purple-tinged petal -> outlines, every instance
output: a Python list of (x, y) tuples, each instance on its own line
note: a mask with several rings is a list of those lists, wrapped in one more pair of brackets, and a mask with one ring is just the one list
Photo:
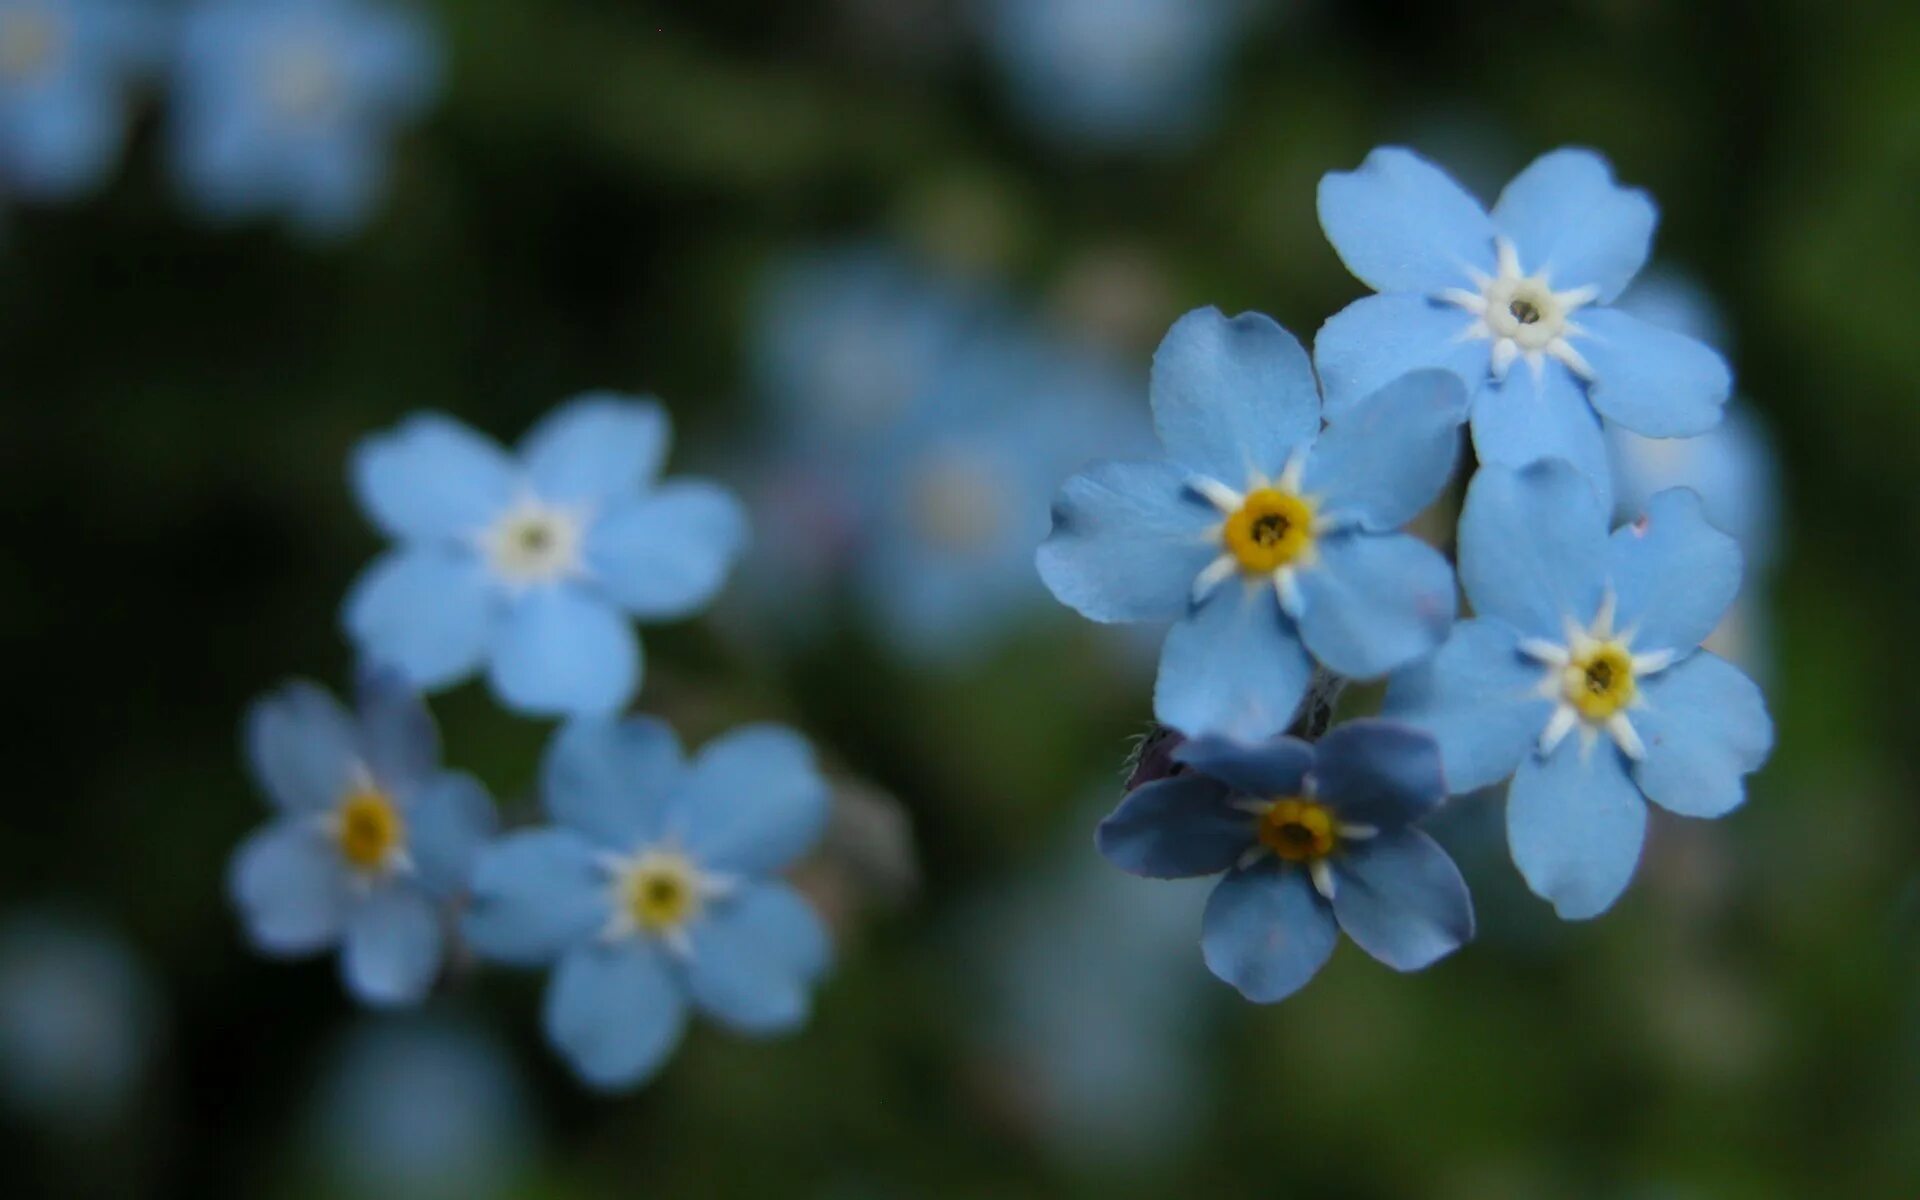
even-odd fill
[(1347, 843), (1333, 865), (1335, 884), (1332, 906), (1341, 929), (1372, 957), (1398, 971), (1421, 970), (1473, 939), (1474, 917), (1469, 890), (1455, 863), (1431, 837), (1416, 829), (1400, 829), (1363, 841)]
[(1254, 1003), (1273, 1003), (1286, 998), (1310, 981), (1331, 955), (1339, 937), (1333, 910), (1317, 895), (1304, 868), (1268, 857), (1249, 869), (1230, 872), (1213, 891), (1203, 915), (1202, 950), (1208, 968)]
[(1360, 719), (1333, 727), (1316, 745), (1313, 772), (1316, 798), (1333, 808), (1342, 821), (1391, 831), (1420, 820), (1436, 809), (1448, 795), (1439, 745), (1432, 736), (1407, 724), (1377, 719)]
[(1101, 854), (1120, 869), (1142, 877), (1168, 879), (1215, 874), (1229, 869), (1254, 842), (1256, 818), (1231, 804), (1232, 792), (1221, 782), (1195, 773), (1153, 782), (1130, 792), (1098, 828), (1095, 841)]
[(1284, 736), (1250, 743), (1219, 737), (1203, 737), (1185, 741), (1173, 753), (1172, 758), (1242, 794), (1260, 797), (1301, 795), (1304, 779), (1314, 764), (1314, 748), (1298, 738)]

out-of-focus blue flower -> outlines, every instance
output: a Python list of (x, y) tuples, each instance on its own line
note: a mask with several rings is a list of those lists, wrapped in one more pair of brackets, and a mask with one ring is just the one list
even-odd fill
[(1099, 827), (1098, 848), (1125, 871), (1155, 879), (1225, 874), (1207, 903), (1202, 930), (1202, 950), (1209, 970), (1256, 1003), (1279, 1002), (1306, 984), (1330, 957), (1341, 930), (1378, 961), (1403, 972), (1423, 969), (1471, 939), (1474, 927), (1471, 899), (1458, 869), (1436, 842), (1413, 825), (1436, 809), (1447, 795), (1438, 746), (1424, 733), (1388, 722), (1367, 719), (1338, 726), (1315, 744), (1285, 736), (1254, 744), (1210, 737), (1187, 741), (1174, 754), (1191, 771), (1136, 788)]
[(658, 403), (596, 392), (579, 397), (536, 424), (514, 455), (446, 415), (422, 414), (362, 443), (353, 457), (352, 479), (362, 507), (397, 545), (363, 573), (344, 605), (343, 620), (356, 646), (370, 659), (395, 665), (425, 690), (451, 685), (485, 665), (494, 692), (514, 710), (544, 715), (606, 712), (626, 705), (641, 682), (642, 654), (628, 617), (657, 620), (684, 617), (709, 603), (747, 541), (745, 515), (730, 492), (700, 479), (655, 483), (668, 449), (669, 421)]
[(1212, 120), (1224, 89), (1224, 65), (1251, 5), (1246, 0), (973, 0), (983, 34), (1018, 109), (1041, 132), (1070, 146), (1100, 148), (1179, 144)]
[(363, 673), (357, 715), (346, 712), (325, 690), (305, 682), (293, 682), (254, 703), (244, 725), (250, 767), (276, 817), (239, 847), (230, 863), (229, 890), (254, 947), (270, 957), (301, 957), (340, 945), (342, 974), (348, 990), (363, 1003), (385, 1006), (422, 1000), (438, 976), (444, 955), (446, 907), (466, 890), (470, 860), (495, 829), (496, 814), (486, 790), (470, 776), (440, 770), (438, 730), (418, 697), (391, 671)]
[(15, 1113), (56, 1125), (93, 1126), (124, 1113), (153, 1056), (160, 1030), (159, 999), (143, 966), (115, 935), (50, 914), (25, 913), (11, 916), (0, 929), (0, 1095)]
[(1328, 173), (1319, 188), (1319, 212), (1324, 232), (1352, 273), (1380, 293), (1354, 303), (1323, 325), (1314, 348), (1332, 416), (1411, 369), (1438, 367), (1459, 373), (1472, 390), (1472, 432), (1480, 461), (1519, 466), (1548, 456), (1566, 459), (1604, 490), (1610, 481), (1600, 416), (1652, 437), (1693, 436), (1713, 428), (1729, 395), (1731, 376), (1721, 356), (1692, 337), (1650, 324), (1612, 306), (1646, 261), (1656, 220), (1655, 206), (1645, 193), (1618, 185), (1606, 161), (1588, 150), (1559, 149), (1537, 159), (1507, 185), (1491, 213), (1437, 167), (1404, 148), (1375, 149), (1357, 171)]
[(181, 21), (172, 84), (171, 148), (177, 175), (184, 188), (206, 213), (221, 220), (283, 211), (296, 228), (316, 236), (339, 236), (361, 225), (382, 191), (389, 143), (399, 127), (421, 115), (439, 89), (439, 47), (430, 27), (410, 7), (360, 0), (195, 0)]
[(0, 186), (27, 198), (60, 199), (97, 185), (117, 158), (126, 133), (128, 90), (150, 57), (157, 14), (141, 8), (136, 0), (0, 0)]
[(1315, 659), (1342, 677), (1377, 678), (1438, 646), (1455, 616), (1453, 572), (1439, 552), (1398, 530), (1431, 502), (1452, 473), (1466, 396), (1460, 380), (1443, 371), (1414, 372), (1343, 410), (1322, 433), (1320, 398), (1306, 354), (1290, 334), (1260, 313), (1230, 319), (1209, 308), (1182, 317), (1161, 345), (1154, 362), (1151, 405), (1166, 458), (1157, 462), (1099, 464), (1065, 484), (1054, 505), (1054, 529), (1038, 553), (1039, 572), (1059, 600), (1098, 622), (1177, 620), (1163, 651), (1155, 700), (1156, 719), (1186, 733), (1260, 739), (1287, 727), (1306, 692)]
[(534, 1133), (521, 1078), (506, 1050), (484, 1030), (455, 1020), (408, 1015), (374, 1018), (350, 1031), (334, 1051), (318, 1087), (310, 1137), (313, 1156), (331, 1182), (345, 1194), (425, 1200), (467, 1200), (512, 1194), (534, 1155)]
[(828, 968), (831, 948), (826, 932), (807, 902), (775, 875), (817, 843), (828, 816), (828, 790), (803, 739), (775, 725), (743, 728), (709, 743), (688, 763), (671, 728), (654, 719), (581, 719), (558, 733), (543, 762), (541, 795), (554, 826), (509, 834), (479, 856), (466, 931), (477, 953), (523, 966), (554, 964), (543, 1015), (547, 1037), (584, 1081), (607, 1090), (634, 1086), (653, 1076), (679, 1042), (691, 1006), (741, 1034), (770, 1035), (798, 1028), (808, 1016), (810, 987)]
[(1384, 711), (1432, 732), (1440, 743), (1449, 784), (1456, 791), (1474, 790), (1513, 775), (1508, 807), (1509, 849), (1528, 884), (1567, 920), (1594, 917), (1611, 906), (1632, 878), (1644, 837), (1647, 799), (1683, 816), (1718, 817), (1744, 801), (1744, 776), (1759, 768), (1771, 750), (1772, 728), (1759, 688), (1729, 663), (1699, 648), (1740, 589), (1741, 566), (1738, 545), (1707, 522), (1698, 495), (1682, 488), (1657, 494), (1641, 517), (1608, 536), (1608, 513), (1590, 480), (1563, 460), (1548, 460), (1520, 470), (1483, 466), (1469, 490), (1460, 526), (1460, 577), (1477, 617), (1460, 624), (1436, 656), (1392, 679)]

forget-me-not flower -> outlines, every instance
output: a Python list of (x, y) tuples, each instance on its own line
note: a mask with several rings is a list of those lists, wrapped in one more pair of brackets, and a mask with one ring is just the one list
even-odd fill
[(1447, 795), (1438, 748), (1430, 736), (1391, 722), (1364, 719), (1337, 726), (1316, 744), (1285, 736), (1256, 744), (1209, 737), (1186, 741), (1173, 754), (1189, 771), (1136, 788), (1098, 828), (1098, 848), (1117, 867), (1155, 879), (1224, 874), (1202, 916), (1202, 950), (1209, 970), (1256, 1003), (1279, 1002), (1306, 984), (1329, 958), (1342, 930), (1375, 959), (1401, 972), (1423, 969), (1471, 939), (1475, 927), (1470, 895), (1452, 859), (1415, 824), (1436, 809)]
[(828, 791), (805, 741), (785, 728), (755, 725), (721, 736), (685, 762), (674, 731), (655, 719), (591, 719), (574, 722), (557, 733), (542, 765), (541, 790), (551, 827), (516, 832), (499, 840), (478, 859), (466, 928), (471, 945), (484, 957), (526, 965), (554, 964), (543, 1011), (546, 1035), (581, 1078), (599, 1088), (635, 1086), (655, 1074), (679, 1042), (691, 1008), (742, 1034), (767, 1035), (797, 1028), (808, 1016), (810, 988), (829, 966), (830, 944), (820, 920), (794, 889), (773, 877), (816, 843), (828, 816)]
[(1530, 887), (1570, 920), (1596, 916), (1612, 905), (1633, 875), (1645, 834), (1647, 799), (1683, 816), (1720, 817), (1744, 801), (1743, 776), (1758, 769), (1770, 751), (1773, 730), (1759, 689), (1736, 668), (1700, 647), (1740, 588), (1741, 562), (1737, 544), (1706, 521), (1698, 495), (1678, 488), (1655, 496), (1641, 517), (1609, 535), (1608, 511), (1589, 479), (1563, 460), (1548, 460), (1520, 469), (1486, 466), (1474, 477), (1460, 523), (1460, 575), (1476, 617), (1459, 625), (1437, 655), (1392, 679), (1384, 711), (1433, 733), (1440, 744), (1450, 787), (1459, 792), (1486, 786), (1510, 776), (1508, 830), (1511, 854)]
[(360, 445), (353, 457), (352, 480), (361, 503), (379, 527), (399, 543), (364, 573), (344, 605), (345, 628), (365, 656), (397, 666), (424, 690), (448, 686), (484, 666), (496, 695), (516, 711), (547, 715), (611, 711), (625, 705), (641, 682), (642, 655), (628, 617), (657, 620), (683, 617), (705, 605), (724, 581), (746, 540), (745, 515), (729, 491), (699, 479), (655, 483), (669, 445), (669, 419), (656, 402), (595, 392), (575, 399), (536, 424), (514, 455), (446, 415), (421, 414)]
[(1453, 471), (1465, 398), (1462, 382), (1444, 371), (1414, 372), (1341, 411), (1322, 432), (1320, 398), (1306, 354), (1292, 336), (1263, 314), (1227, 317), (1209, 308), (1181, 318), (1155, 356), (1150, 398), (1165, 460), (1099, 464), (1066, 483), (1054, 504), (1054, 530), (1037, 554), (1040, 573), (1059, 600), (1097, 621), (1177, 620), (1163, 648), (1155, 699), (1156, 719), (1189, 734), (1216, 733), (1256, 740), (1286, 728), (1305, 694), (1315, 659), (1339, 676), (1375, 678), (1439, 646), (1456, 613), (1452, 570), (1439, 552), (1399, 530), (1433, 500)]
[(430, 28), (410, 6), (363, 0), (197, 0), (181, 20), (172, 85), (171, 147), (176, 173), (185, 191), (209, 214), (222, 220), (283, 210), (296, 227), (315, 236), (338, 236), (362, 224), (383, 187), (389, 141), (399, 127), (419, 116), (439, 89), (439, 44)]
[(357, 715), (348, 713), (326, 691), (311, 683), (293, 682), (254, 703), (245, 720), (245, 743), (253, 775), (275, 812), (274, 820), (242, 843), (230, 862), (229, 891), (255, 948), (274, 957), (301, 957), (340, 945), (342, 976), (350, 993), (369, 1005), (398, 1005), (422, 1000), (438, 976), (445, 955), (446, 909), (465, 892), (472, 855), (494, 831), (496, 816), (488, 792), (470, 776), (440, 769), (438, 730), (417, 695), (393, 671), (371, 670), (362, 674)]
[(126, 132), (128, 95), (135, 77), (151, 58), (157, 14), (143, 9), (137, 0), (0, 0), (0, 188), (28, 198), (60, 199), (96, 185), (116, 160)]
[(1648, 258), (1657, 212), (1646, 193), (1617, 185), (1604, 158), (1583, 149), (1558, 149), (1537, 159), (1509, 183), (1490, 212), (1437, 167), (1404, 148), (1380, 148), (1355, 171), (1328, 173), (1319, 187), (1321, 225), (1345, 265), (1379, 294), (1358, 300), (1322, 326), (1314, 348), (1332, 416), (1409, 370), (1438, 366), (1458, 373), (1472, 388), (1471, 430), (1480, 461), (1519, 466), (1549, 456), (1570, 461), (1603, 489), (1609, 480), (1600, 416), (1652, 437), (1692, 436), (1712, 429), (1729, 394), (1731, 374), (1720, 355), (1693, 338), (1653, 325), (1611, 306)]

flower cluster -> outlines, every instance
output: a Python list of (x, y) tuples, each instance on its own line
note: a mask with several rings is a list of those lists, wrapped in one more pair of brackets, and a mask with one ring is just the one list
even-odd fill
[[(1155, 357), (1150, 400), (1163, 458), (1098, 464), (1062, 487), (1037, 568), (1058, 599), (1098, 622), (1170, 621), (1153, 702), (1157, 720), (1181, 739), (1100, 828), (1100, 850), (1120, 868), (1149, 877), (1223, 875), (1204, 916), (1202, 942), (1208, 968), (1256, 1002), (1278, 1001), (1310, 980), (1344, 932), (1390, 968), (1421, 969), (1472, 937), (1472, 907), (1458, 870), (1416, 825), (1448, 796), (1510, 780), (1507, 830), (1513, 859), (1530, 887), (1569, 919), (1594, 917), (1613, 905), (1635, 872), (1651, 802), (1683, 816), (1717, 817), (1735, 808), (1771, 748), (1772, 728), (1757, 686), (1702, 645), (1734, 601), (1742, 576), (1741, 550), (1686, 488), (1653, 493), (1615, 530), (1607, 425), (1650, 439), (1692, 438), (1716, 427), (1731, 386), (1726, 362), (1703, 342), (1613, 307), (1648, 257), (1656, 213), (1646, 194), (1617, 185), (1605, 160), (1583, 149), (1549, 152), (1514, 178), (1489, 212), (1438, 168), (1404, 149), (1382, 149), (1320, 183), (1321, 224), (1345, 264), (1379, 294), (1359, 300), (1322, 326), (1312, 355), (1270, 318), (1199, 310), (1176, 322)], [(1405, 528), (1444, 495), (1455, 475), (1462, 425), (1470, 426), (1476, 463), (1457, 522), (1458, 567)], [(1387, 681), (1383, 715), (1332, 727), (1302, 715), (1309, 698), (1346, 679)], [(1457, 588), (1473, 614), (1457, 620)]]

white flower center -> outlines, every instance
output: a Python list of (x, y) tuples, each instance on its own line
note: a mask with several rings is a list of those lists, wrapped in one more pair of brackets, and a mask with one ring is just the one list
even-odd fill
[(529, 498), (509, 510), (484, 532), (481, 539), (489, 563), (496, 575), (510, 584), (521, 587), (552, 582), (579, 575), (584, 567), (581, 554), (586, 524), (581, 514)]
[(971, 454), (951, 452), (935, 456), (920, 466), (908, 489), (912, 527), (926, 540), (943, 549), (956, 552), (977, 551), (992, 541), (1002, 528), (1008, 513), (987, 464)]
[(656, 938), (683, 957), (690, 952), (689, 928), (711, 901), (725, 898), (737, 888), (737, 881), (730, 877), (703, 871), (685, 854), (671, 844), (645, 847), (631, 855), (606, 854), (599, 863), (608, 880), (609, 916), (599, 935), (606, 942), (641, 936)]
[(1597, 298), (1595, 288), (1584, 287), (1558, 292), (1552, 290), (1545, 272), (1525, 276), (1521, 271), (1517, 248), (1505, 237), (1497, 241), (1497, 273), (1492, 276), (1471, 272), (1477, 290), (1454, 288), (1443, 293), (1442, 298), (1468, 311), (1475, 318), (1461, 333), (1461, 339), (1483, 338), (1492, 341), (1491, 372), (1496, 379), (1503, 378), (1515, 359), (1524, 358), (1537, 375), (1548, 357), (1558, 360), (1583, 379), (1592, 378), (1591, 368), (1569, 340), (1587, 332), (1571, 319), (1574, 313)]
[(1520, 649), (1545, 667), (1538, 693), (1555, 704), (1538, 742), (1541, 755), (1550, 755), (1568, 734), (1578, 728), (1587, 754), (1604, 731), (1628, 758), (1638, 760), (1645, 756), (1645, 747), (1632, 722), (1631, 713), (1646, 704), (1638, 685), (1641, 679), (1667, 669), (1677, 658), (1670, 649), (1635, 655), (1631, 648), (1636, 631), (1615, 632), (1615, 597), (1609, 591), (1589, 627), (1570, 617), (1565, 620), (1565, 644), (1539, 639), (1524, 640)]
[(0, 13), (0, 80), (20, 84), (29, 83), (50, 73), (65, 49), (65, 29), (53, 14), (34, 8), (15, 8)]

